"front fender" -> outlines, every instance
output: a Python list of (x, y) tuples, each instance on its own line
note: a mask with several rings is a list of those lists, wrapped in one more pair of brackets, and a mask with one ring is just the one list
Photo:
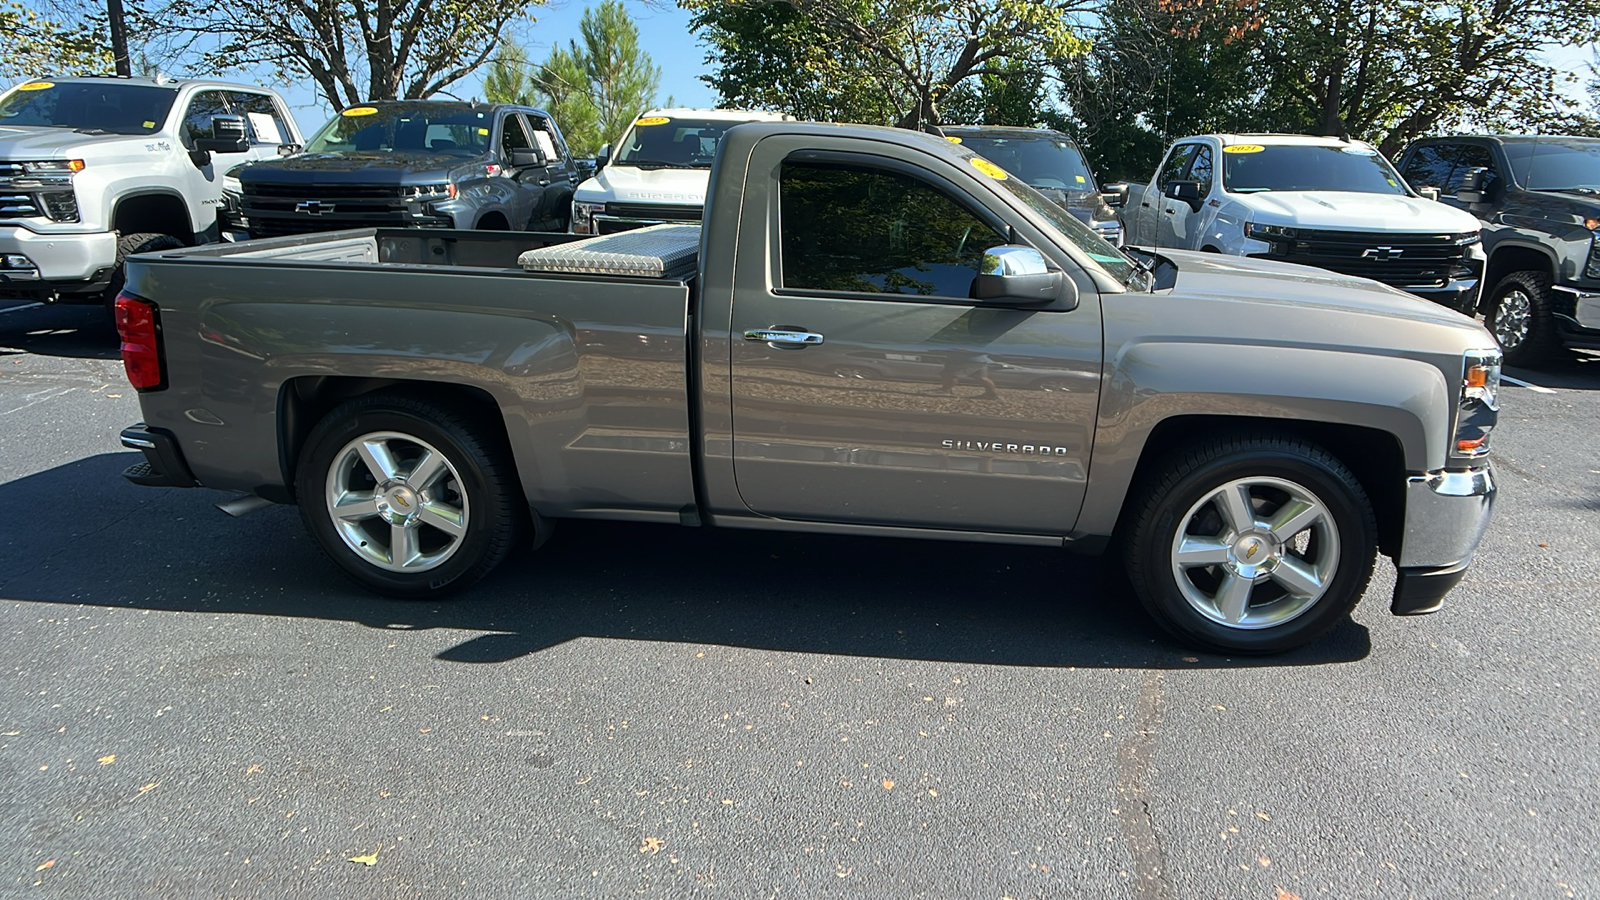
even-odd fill
[[(1444, 466), (1451, 396), (1441, 371), (1426, 362), (1350, 351), (1197, 341), (1183, 338), (1158, 338), (1127, 343), (1107, 366), (1084, 509), (1075, 532), (1083, 536), (1112, 533), (1151, 433), (1164, 421), (1183, 416), (1236, 419), (1243, 425), (1271, 429), (1274, 423), (1320, 423), (1358, 426), (1391, 434), (1399, 443), (1408, 472), (1423, 472)], [(1331, 447), (1333, 453), (1359, 452), (1359, 448)]]

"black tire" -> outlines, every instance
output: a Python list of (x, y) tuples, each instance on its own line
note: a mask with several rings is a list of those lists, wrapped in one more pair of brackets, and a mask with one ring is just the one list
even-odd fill
[(126, 274), (125, 260), (129, 256), (139, 253), (181, 248), (185, 246), (182, 241), (171, 235), (155, 233), (134, 233), (119, 236), (113, 271), (110, 282), (103, 294), (103, 302), (109, 316), (115, 321), (115, 299), (125, 286)]
[(1534, 367), (1555, 362), (1562, 348), (1562, 343), (1553, 314), (1552, 280), (1548, 273), (1530, 270), (1509, 273), (1495, 285), (1486, 306), (1485, 323), (1499, 344), (1507, 366)]
[[(297, 466), (296, 490), (303, 521), (321, 546), (346, 574), (374, 591), (400, 599), (434, 599), (464, 589), (494, 569), (520, 540), (529, 515), (514, 465), (502, 435), (433, 401), (404, 396), (375, 395), (348, 400), (327, 414), (310, 433)], [(384, 445), (395, 477), (384, 482), (354, 447), (359, 438)], [(445, 461), (437, 476), (417, 485), (408, 484), (428, 450), (438, 451)], [(350, 499), (350, 513), (336, 518), (330, 498), (336, 493)], [(411, 531), (399, 562), (394, 559), (396, 531)], [(446, 520), (461, 531), (456, 535), (435, 523)], [(366, 512), (363, 487), (377, 512)]]
[[(1316, 640), (1344, 620), (1364, 593), (1372, 572), (1377, 548), (1377, 526), (1368, 496), (1349, 469), (1320, 447), (1296, 438), (1255, 435), (1210, 438), (1164, 459), (1136, 493), (1124, 549), (1124, 565), (1136, 595), (1154, 620), (1180, 641), (1199, 648), (1233, 654), (1266, 654), (1291, 650)], [(1253, 523), (1242, 529), (1231, 528), (1220, 504), (1225, 486), (1235, 488), (1227, 496), (1251, 498), (1252, 509), (1235, 513)], [(1320, 589), (1295, 594), (1288, 580), (1302, 572), (1315, 571)], [(1280, 512), (1288, 517), (1286, 535), (1259, 526)], [(1195, 553), (1186, 564), (1177, 559), (1180, 533)], [(1318, 519), (1296, 529), (1291, 513), (1303, 509)], [(1221, 553), (1226, 559), (1210, 566), (1201, 560)], [(1242, 586), (1236, 594), (1226, 589), (1236, 583)], [(1246, 555), (1261, 562), (1249, 566)]]

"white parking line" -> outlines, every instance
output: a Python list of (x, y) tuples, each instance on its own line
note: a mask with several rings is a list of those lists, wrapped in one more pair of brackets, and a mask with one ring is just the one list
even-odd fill
[(0, 310), (0, 315), (11, 313), (43, 306), (44, 304), (40, 302), (36, 302), (21, 306)]
[(1506, 375), (1502, 374), (1501, 379), (1503, 381), (1524, 387), (1535, 392), (1547, 394), (1558, 394), (1556, 390), (1534, 384)]

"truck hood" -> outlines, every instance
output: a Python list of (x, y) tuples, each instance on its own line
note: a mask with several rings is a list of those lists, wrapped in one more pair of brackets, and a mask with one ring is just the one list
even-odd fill
[(92, 151), (102, 146), (140, 142), (139, 149), (143, 150), (143, 141), (155, 139), (147, 136), (119, 134), (87, 134), (63, 128), (0, 127), (0, 159), (11, 161), (28, 161), (83, 157), (86, 151)]
[(630, 166), (613, 165), (604, 168), (595, 176), (582, 183), (575, 192), (574, 199), (587, 202), (619, 202), (704, 205), (709, 179), (709, 169), (675, 169), (669, 168), (645, 170)]
[(370, 153), (349, 152), (345, 153), (309, 153), (249, 163), (236, 171), (242, 183), (310, 184), (328, 181), (330, 175), (345, 183), (390, 184), (418, 184), (450, 181), (454, 171), (483, 161), (445, 154), (376, 152)]
[(1373, 232), (1398, 232), (1461, 233), (1478, 231), (1482, 224), (1471, 214), (1438, 202), (1400, 195), (1334, 191), (1272, 191), (1231, 195), (1234, 202), (1249, 212), (1255, 223), (1335, 230)]
[(1250, 307), (1264, 305), (1360, 315), (1362, 320), (1340, 315), (1314, 321), (1315, 332), (1281, 337), (1320, 343), (1333, 338), (1323, 331), (1329, 321), (1342, 322), (1361, 338), (1347, 337), (1356, 346), (1371, 344), (1371, 334), (1384, 332), (1384, 323), (1399, 319), (1460, 328), (1481, 333), (1486, 348), (1495, 346), (1487, 331), (1477, 321), (1429, 301), (1369, 279), (1288, 263), (1191, 251), (1161, 251), (1179, 269), (1171, 294), (1175, 299), (1228, 305), (1237, 311), (1217, 310), (1225, 322), (1235, 317), (1256, 318)]

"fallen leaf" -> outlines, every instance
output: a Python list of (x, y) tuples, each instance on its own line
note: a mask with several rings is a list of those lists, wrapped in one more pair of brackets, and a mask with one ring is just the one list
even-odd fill
[(98, 763), (103, 766), (111, 764), (116, 760), (115, 754), (110, 754), (99, 758)]
[(1539, 542), (1538, 546), (1542, 548), (1546, 548), (1549, 546), (1547, 542)]
[(109, 393), (105, 395), (108, 398), (121, 398), (122, 396), (120, 393), (114, 394)]
[(1226, 707), (1222, 705), (1218, 704), (1212, 706), (1212, 709), (1221, 711), (1225, 711)]
[(1257, 861), (1263, 868), (1271, 866), (1271, 862), (1270, 858), (1264, 856), (1260, 856)]
[(704, 652), (700, 652), (696, 654), (696, 658), (704, 658), (705, 655)]
[(882, 786), (884, 790), (892, 790), (895, 784), (894, 780), (888, 779), (882, 779)]
[(152, 782), (142, 786), (137, 793), (141, 796), (158, 786), (159, 782)]
[(662, 840), (656, 837), (645, 837), (639, 850), (639, 852), (643, 853), (647, 852), (654, 855), (662, 849), (663, 844)]
[(724, 799), (720, 802), (724, 805), (733, 805), (735, 801), (732, 799)]
[(51, 868), (56, 864), (56, 860), (53, 858), (36, 867), (36, 872), (45, 870)]
[(1255, 814), (1257, 818), (1258, 818), (1264, 821), (1271, 821), (1271, 817), (1266, 813), (1258, 810)]
[(1196, 663), (1199, 661), (1197, 657), (1188, 656), (1181, 658), (1185, 662), (1192, 663)]
[(936, 789), (928, 788), (928, 794), (932, 797), (938, 797), (938, 793)]
[(358, 856), (348, 858), (348, 861), (361, 864), (370, 867), (376, 864), (381, 847), (369, 854)]
[(1277, 896), (1274, 900), (1301, 900), (1301, 898), (1296, 894), (1279, 887)]
[(248, 767), (246, 774), (254, 774), (261, 773), (263, 770), (261, 766), (257, 764), (253, 764)]
[(433, 730), (430, 728), (421, 728), (418, 733), (426, 734), (431, 732)]

